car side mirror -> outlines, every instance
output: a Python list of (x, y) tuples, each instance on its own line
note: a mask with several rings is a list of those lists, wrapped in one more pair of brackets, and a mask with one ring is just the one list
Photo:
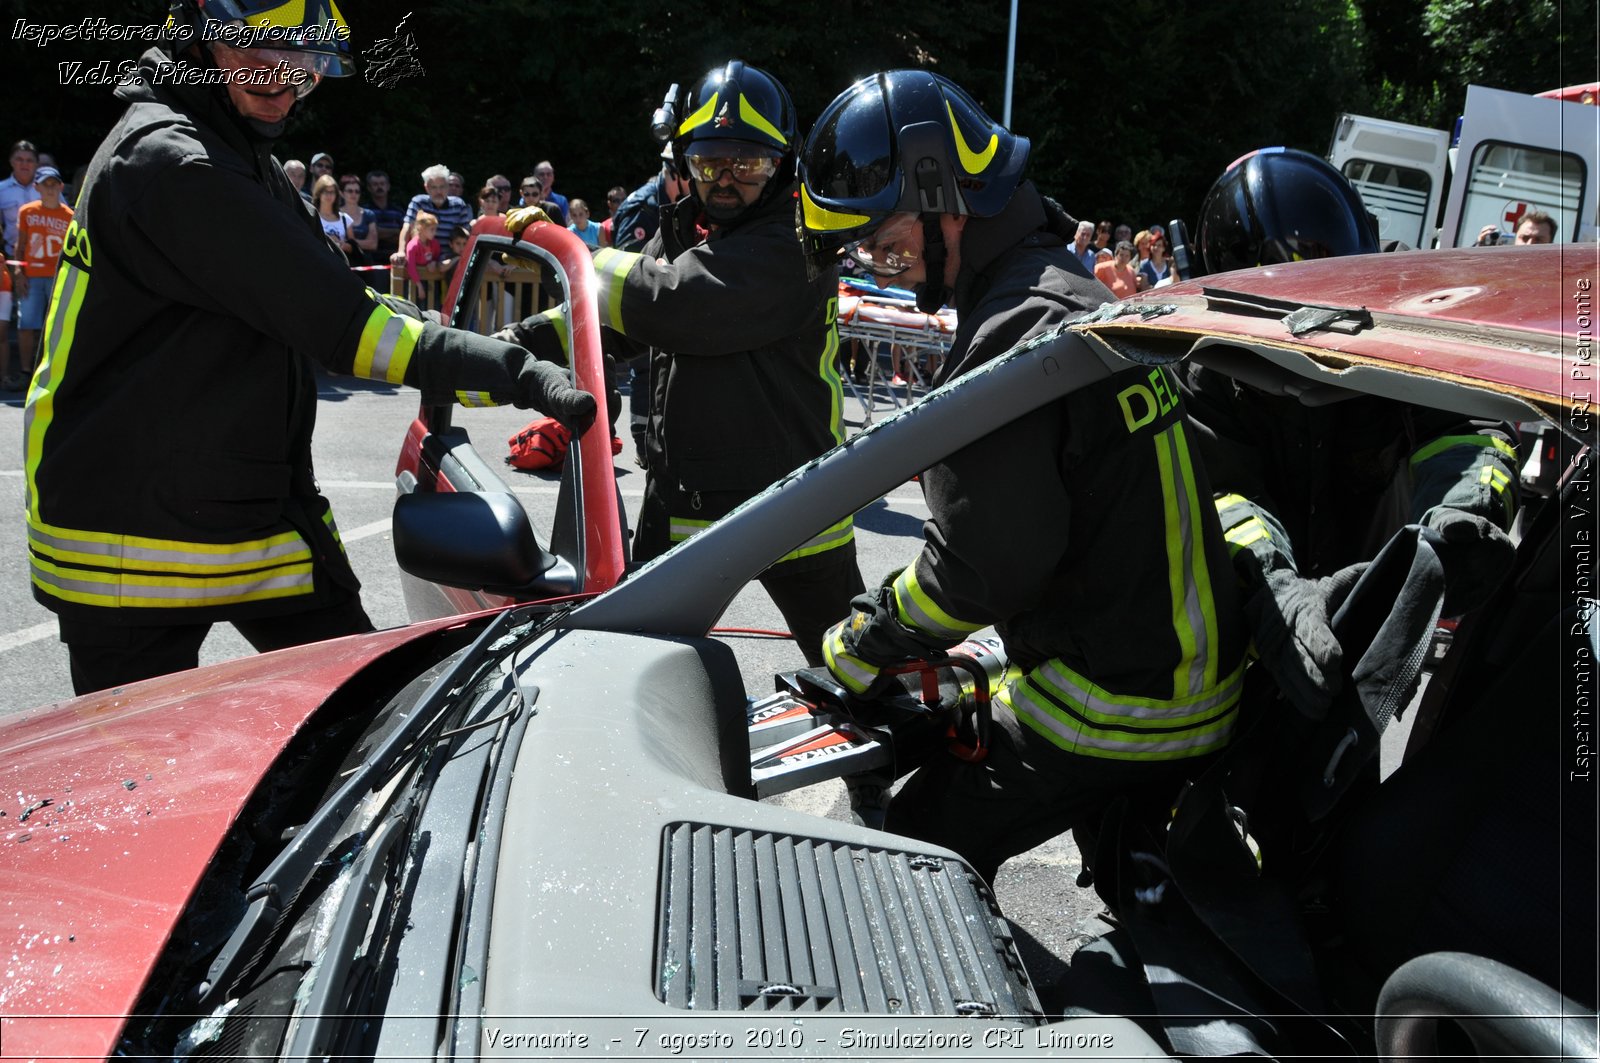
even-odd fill
[(500, 492), (440, 492), (403, 494), (397, 498), (392, 523), (395, 554), (401, 569), (431, 583), (528, 599), (549, 598), (577, 593), (578, 577), (572, 564), (546, 550), (537, 540), (524, 506), (511, 494)]

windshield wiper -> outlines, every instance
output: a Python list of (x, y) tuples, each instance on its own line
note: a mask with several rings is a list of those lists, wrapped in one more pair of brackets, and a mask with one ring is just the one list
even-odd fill
[(463, 654), (454, 666), (432, 686), (405, 722), (388, 735), (326, 803), (296, 832), (295, 836), (244, 893), (248, 907), (194, 994), (200, 1006), (214, 1006), (219, 994), (230, 990), (243, 972), (252, 967), (285, 913), (294, 908), (301, 890), (335, 836), (363, 798), (382, 784), (422, 749), (470, 700), (458, 696), (475, 688), (500, 661), (504, 649), (553, 626), (571, 610), (568, 606), (551, 612), (532, 625), (523, 623), (524, 610), (509, 610), (497, 616)]
[[(372, 1011), (367, 1002), (384, 973), (416, 968), (417, 950), (432, 958), (456, 945), (460, 900), (472, 880), (462, 872), (473, 867), (472, 840), (479, 836), (486, 787), (503, 752), (508, 735), (522, 733), (516, 723), (529, 717), (538, 691), (527, 687), (527, 701), (512, 672), (478, 686), (463, 724), (438, 733), (429, 764), (418, 769), (419, 778), (374, 831), (351, 868), (347, 887), (330, 908), (333, 913), (325, 946), (315, 958), (315, 974), (311, 976), (286, 1058), (317, 1058), (353, 1048), (336, 1042), (347, 1025), (346, 998), (352, 1011)], [(454, 963), (442, 962), (415, 973), (426, 990), (409, 981), (398, 1003), (385, 991), (391, 1009), (413, 1016), (441, 1006)], [(432, 1035), (412, 1051), (396, 1052), (384, 1042), (389, 1032), (377, 1021), (363, 1025), (382, 1058), (423, 1055)], [(381, 894), (384, 900), (376, 924), (372, 914)], [(445, 739), (482, 731), (480, 735), (453, 742)], [(428, 897), (427, 905), (414, 905), (418, 896)], [(401, 1036), (418, 1033), (406, 1024)], [(422, 866), (437, 859), (439, 867)]]

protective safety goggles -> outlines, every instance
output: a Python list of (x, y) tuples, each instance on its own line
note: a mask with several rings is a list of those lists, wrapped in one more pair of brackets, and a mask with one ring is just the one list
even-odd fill
[(729, 172), (735, 181), (748, 184), (772, 178), (778, 171), (778, 158), (754, 145), (749, 145), (749, 154), (742, 152), (741, 146), (718, 145), (713, 150), (703, 151), (692, 148), (686, 153), (685, 160), (691, 179), (709, 183), (717, 181), (724, 170)]
[(336, 65), (337, 59), (329, 53), (260, 47), (240, 49), (215, 41), (210, 47), (217, 66), (223, 70), (236, 71), (239, 84), (264, 86), (285, 85), (292, 87), (298, 100), (307, 96)]
[(875, 276), (890, 277), (904, 273), (920, 262), (921, 249), (907, 246), (919, 226), (918, 218), (911, 214), (897, 214), (882, 224), (867, 237), (845, 245), (844, 252), (849, 258)]

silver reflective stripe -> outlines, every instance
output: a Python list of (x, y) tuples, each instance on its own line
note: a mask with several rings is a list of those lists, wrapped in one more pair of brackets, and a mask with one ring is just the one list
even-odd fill
[(132, 604), (142, 599), (157, 600), (163, 605), (208, 604), (211, 600), (224, 599), (267, 597), (270, 592), (312, 587), (313, 575), (310, 571), (216, 584), (200, 581), (184, 586), (128, 584), (115, 577), (108, 581), (71, 579), (35, 564), (32, 575), (36, 581), (70, 592), (99, 597), (115, 598), (119, 603)]
[(1230, 714), (1220, 719), (1222, 726), (1199, 734), (1184, 732), (1169, 738), (1150, 741), (1124, 741), (1087, 734), (1041, 708), (1024, 692), (1019, 696), (1013, 696), (1005, 699), (1015, 713), (1025, 718), (1038, 728), (1059, 737), (1064, 742), (1073, 746), (1102, 751), (1125, 753), (1133, 756), (1189, 752), (1222, 744), (1230, 736), (1237, 715)]
[(1161, 720), (1191, 716), (1220, 708), (1237, 697), (1242, 687), (1242, 669), (1230, 676), (1209, 695), (1183, 705), (1163, 708), (1112, 701), (1091, 693), (1057, 666), (1057, 659), (1052, 659), (1036, 669), (1031, 675), (1044, 685), (1051, 687), (1066, 701), (1092, 714), (1134, 720)]
[(62, 267), (66, 274), (61, 283), (60, 291), (55, 297), (55, 314), (49, 328), (50, 342), (46, 355), (51, 358), (58, 354), (63, 342), (63, 335), (77, 287), (85, 281), (86, 273), (74, 266), (64, 263)]
[(839, 525), (824, 531), (784, 556), (780, 561), (788, 560), (811, 555), (839, 546), (851, 540), (854, 534), (853, 521), (848, 519)]
[(1183, 607), (1195, 641), (1195, 652), (1191, 660), (1188, 691), (1194, 692), (1205, 689), (1205, 673), (1210, 653), (1205, 615), (1200, 601), (1194, 566), (1195, 530), (1193, 523), (1196, 501), (1190, 493), (1190, 484), (1183, 473), (1182, 447), (1176, 436), (1181, 429), (1180, 422), (1156, 436), (1158, 446), (1165, 446), (1168, 451), (1178, 519), (1181, 548), (1182, 584), (1184, 595)]
[[(77, 287), (86, 282), (86, 273), (69, 263), (61, 263), (62, 275), (58, 283), (59, 287), (54, 296), (54, 314), (46, 329), (47, 343), (36, 374), (36, 385), (30, 388), (30, 396), (35, 389), (45, 394), (52, 392), (58, 356), (64, 344), (63, 335), (66, 331)], [(25, 405), (23, 437), (25, 441), (32, 439), (32, 430), (37, 407), (32, 401)], [(31, 487), (32, 475), (28, 479)]]
[(707, 529), (710, 522), (706, 521), (696, 521), (683, 518), (672, 518), (669, 522), (669, 538), (673, 541), (682, 541)]
[(853, 523), (848, 522), (843, 525), (826, 531), (810, 539), (798, 549), (807, 550), (823, 545), (839, 543), (849, 539), (853, 534)]
[(860, 659), (843, 652), (841, 640), (836, 630), (824, 639), (824, 652), (828, 669), (856, 692), (865, 691), (878, 677), (879, 671)]
[(941, 638), (956, 639), (964, 638), (985, 625), (978, 623), (963, 622), (952, 616), (937, 617), (929, 610), (928, 605), (935, 605), (922, 588), (916, 576), (916, 559), (895, 579), (894, 590), (897, 607), (902, 615), (900, 619), (915, 629)]
[(392, 313), (384, 325), (375, 346), (372, 361), (372, 380), (387, 380), (389, 373), (389, 363), (404, 332), (406, 317)]
[(123, 559), (146, 564), (182, 565), (200, 568), (223, 568), (260, 567), (269, 563), (308, 559), (311, 553), (303, 540), (294, 536), (281, 543), (257, 549), (238, 549), (219, 552), (199, 552), (142, 547), (56, 536), (29, 526), (29, 543), (45, 555), (58, 556), (64, 553), (71, 553)]

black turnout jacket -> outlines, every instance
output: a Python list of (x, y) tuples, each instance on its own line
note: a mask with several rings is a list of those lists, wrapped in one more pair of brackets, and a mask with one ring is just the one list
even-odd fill
[[(172, 83), (170, 57), (153, 49), (139, 63), (140, 78), (116, 89), (127, 108), (93, 157), (64, 246), (26, 412), (27, 521), (34, 597), (57, 613), (118, 624), (202, 622), (295, 611), (349, 592), (359, 586), (342, 552), (328, 503), (318, 494), (310, 457), (317, 391), (312, 367), (422, 388), (428, 402), (468, 396), (508, 402), (516, 397), (509, 375), (525, 354), (512, 346), (423, 322), (414, 307), (368, 289), (328, 239), (269, 151), (225, 103), (221, 87)], [(504, 365), (490, 366), (483, 353), (505, 354)]]

